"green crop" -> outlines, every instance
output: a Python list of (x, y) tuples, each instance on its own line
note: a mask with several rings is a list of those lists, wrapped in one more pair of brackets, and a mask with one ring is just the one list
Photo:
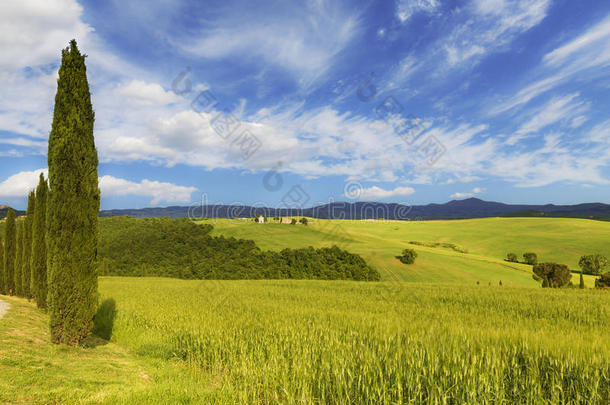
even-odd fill
[(116, 299), (118, 313), (112, 339), (143, 356), (183, 362), (189, 373), (203, 373), (215, 382), (213, 389), (220, 403), (311, 403), (362, 404), (431, 403), (439, 404), (484, 403), (576, 403), (607, 404), (610, 399), (610, 295), (602, 291), (570, 289), (553, 291), (544, 289), (393, 283), (365, 283), (334, 281), (194, 281), (146, 278), (101, 278), (100, 289), (103, 297)]

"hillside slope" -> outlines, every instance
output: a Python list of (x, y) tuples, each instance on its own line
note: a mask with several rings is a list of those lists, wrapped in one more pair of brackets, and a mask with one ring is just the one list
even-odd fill
[[(340, 221), (314, 220), (306, 227), (301, 225), (257, 224), (251, 222), (222, 219), (203, 221), (214, 225), (214, 233), (237, 237), (254, 239), (263, 249), (280, 249), (287, 246), (327, 246), (334, 243), (347, 250), (359, 254), (370, 264), (378, 268), (384, 280), (398, 280), (422, 282), (489, 283), (498, 284), (501, 279), (503, 284), (535, 287), (539, 285), (531, 277), (531, 266), (505, 262), (506, 253), (512, 252), (522, 255), (526, 250), (538, 253), (539, 261), (554, 261), (567, 264), (575, 270), (581, 254), (600, 253), (610, 257), (610, 223), (606, 222), (577, 219), (547, 218), (489, 218), (468, 220), (411, 222), (397, 221)], [(460, 253), (450, 249), (410, 245), (410, 241), (425, 242), (446, 242), (455, 244), (467, 249), (469, 253)], [(394, 258), (406, 247), (414, 248), (419, 254), (415, 265), (404, 265)], [(587, 285), (594, 286), (594, 278), (585, 276)]]

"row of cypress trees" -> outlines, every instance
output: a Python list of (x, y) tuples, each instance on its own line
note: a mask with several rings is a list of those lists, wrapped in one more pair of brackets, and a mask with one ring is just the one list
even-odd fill
[(38, 306), (49, 311), (51, 339), (54, 343), (77, 344), (90, 334), (93, 328), (93, 320), (97, 307), (97, 278), (96, 267), (98, 214), (100, 203), (97, 168), (98, 160), (93, 133), (94, 117), (85, 63), (86, 56), (80, 53), (75, 40), (71, 40), (69, 48), (63, 49), (56, 94), (52, 125), (48, 145), (48, 187), (42, 176), (36, 192), (30, 193), (25, 221), (16, 221), (13, 209), (8, 212), (4, 245), (2, 249), (3, 265), (0, 274), (0, 293), (18, 295), (27, 298), (35, 298)]
[(19, 296), (30, 299), (35, 298), (39, 308), (46, 309), (47, 295), (46, 229), (46, 198), (48, 191), (48, 184), (41, 173), (38, 187), (29, 193), (26, 217), (23, 221), (16, 221), (14, 210), (9, 209), (5, 231), (4, 242), (0, 242), (0, 293)]

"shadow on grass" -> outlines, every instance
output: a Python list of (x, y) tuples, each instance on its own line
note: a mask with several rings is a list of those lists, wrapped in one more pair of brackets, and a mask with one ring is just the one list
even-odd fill
[(117, 315), (116, 302), (112, 297), (103, 301), (99, 307), (94, 317), (94, 327), (92, 335), (91, 335), (81, 342), (82, 346), (87, 347), (95, 347), (107, 344), (112, 335), (114, 325), (114, 321)]

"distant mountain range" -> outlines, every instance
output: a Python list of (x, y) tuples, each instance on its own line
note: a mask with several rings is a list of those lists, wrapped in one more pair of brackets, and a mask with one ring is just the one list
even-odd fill
[(345, 202), (339, 202), (308, 208), (275, 208), (229, 205), (212, 205), (185, 207), (177, 206), (157, 208), (107, 210), (99, 212), (101, 217), (126, 215), (136, 217), (159, 217), (230, 218), (249, 218), (259, 215), (265, 215), (269, 217), (296, 216), (303, 216), (326, 219), (374, 219), (415, 220), (477, 218), (502, 216), (538, 217), (542, 216), (603, 219), (610, 219), (610, 205), (601, 203), (589, 203), (573, 205), (556, 205), (552, 204), (542, 205), (508, 204), (486, 201), (475, 198), (460, 200), (455, 200), (442, 204), (431, 204), (410, 206), (392, 203), (366, 202), (349, 203)]

